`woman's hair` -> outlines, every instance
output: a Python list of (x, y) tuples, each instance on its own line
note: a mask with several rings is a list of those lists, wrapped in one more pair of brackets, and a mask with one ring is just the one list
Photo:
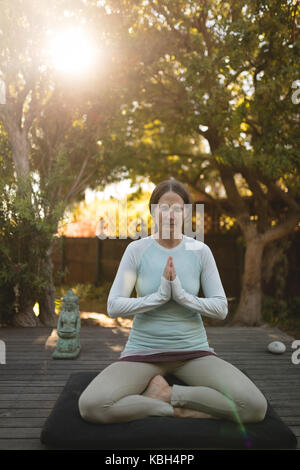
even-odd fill
[(149, 210), (151, 214), (151, 204), (158, 204), (159, 200), (164, 193), (172, 191), (178, 194), (183, 200), (185, 204), (192, 204), (193, 202), (192, 198), (188, 190), (184, 184), (172, 177), (159, 183), (154, 189), (151, 195), (149, 203)]

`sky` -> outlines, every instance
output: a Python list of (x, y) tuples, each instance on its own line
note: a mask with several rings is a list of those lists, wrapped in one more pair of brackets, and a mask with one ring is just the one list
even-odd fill
[[(131, 181), (130, 179), (126, 179), (121, 182), (109, 184), (105, 187), (104, 191), (97, 191), (87, 188), (85, 192), (85, 199), (86, 203), (90, 203), (96, 198), (100, 199), (109, 200), (110, 196), (120, 200), (121, 199), (125, 198), (126, 194), (134, 192), (138, 189), (138, 185), (134, 185), (132, 188), (130, 187)], [(155, 186), (156, 185), (150, 182), (141, 182), (140, 184), (143, 190), (152, 192)]]

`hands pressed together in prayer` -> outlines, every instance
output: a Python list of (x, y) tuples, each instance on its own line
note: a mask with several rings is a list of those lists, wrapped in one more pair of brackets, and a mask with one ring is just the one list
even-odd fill
[(169, 256), (164, 270), (163, 275), (167, 280), (173, 281), (176, 277), (176, 273), (174, 265), (172, 256)]
[(175, 284), (175, 282), (170, 285), (170, 289), (168, 289), (169, 292), (166, 298), (166, 300), (170, 300), (172, 298), (179, 303), (182, 304), (184, 303), (184, 292), (185, 292), (181, 285), (179, 278), (176, 274), (175, 268), (172, 255), (167, 258), (167, 262), (164, 269), (163, 276), (166, 280), (171, 281), (177, 280)]

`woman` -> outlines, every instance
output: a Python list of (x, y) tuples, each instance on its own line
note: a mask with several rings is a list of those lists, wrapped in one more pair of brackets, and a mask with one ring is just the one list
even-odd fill
[[(212, 252), (206, 244), (182, 233), (182, 226), (185, 216), (186, 204), (191, 204), (191, 197), (184, 185), (175, 179), (162, 181), (154, 190), (149, 201), (150, 212), (155, 203), (155, 221), (159, 223), (159, 229), (154, 234), (131, 242), (125, 250), (108, 297), (107, 310), (110, 317), (134, 315), (132, 326), (127, 342), (118, 360), (107, 367), (88, 385), (79, 398), (79, 408), (82, 418), (87, 421), (107, 423), (131, 421), (149, 416), (164, 416), (224, 419), (240, 422), (257, 422), (264, 419), (267, 407), (267, 400), (252, 381), (236, 367), (220, 358), (208, 344), (206, 333), (201, 317), (205, 316), (222, 320), (227, 316), (227, 301)], [(188, 384), (170, 386), (163, 376), (169, 372)], [(205, 298), (197, 297), (201, 284)], [(129, 298), (135, 286), (138, 298)]]

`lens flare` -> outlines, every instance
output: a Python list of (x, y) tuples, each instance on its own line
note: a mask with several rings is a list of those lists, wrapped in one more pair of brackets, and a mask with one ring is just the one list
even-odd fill
[(244, 442), (246, 447), (251, 447), (252, 445), (252, 441), (250, 440), (246, 429), (242, 422), (240, 417), (235, 403), (232, 397), (229, 392), (223, 391), (223, 393), (227, 399), (230, 406), (231, 407), (235, 417), (237, 424), (239, 425), (240, 431), (245, 440)]

